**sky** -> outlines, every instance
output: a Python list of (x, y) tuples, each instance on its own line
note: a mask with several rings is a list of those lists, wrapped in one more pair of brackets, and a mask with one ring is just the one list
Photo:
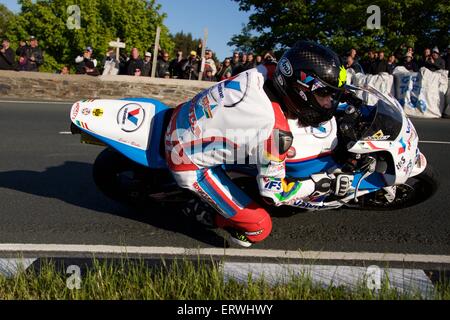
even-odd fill
[[(156, 0), (156, 2), (162, 5), (161, 11), (167, 14), (165, 24), (169, 29), (172, 34), (182, 31), (186, 33), (192, 33), (194, 38), (203, 38), (204, 28), (208, 28), (208, 36), (207, 47), (215, 51), (218, 58), (222, 60), (226, 57), (231, 55), (233, 48), (228, 47), (227, 43), (231, 38), (233, 34), (239, 34), (242, 28), (242, 24), (246, 24), (251, 13), (239, 11), (239, 5), (235, 1), (229, 0)], [(0, 2), (14, 12), (21, 11), (16, 0), (0, 0)]]

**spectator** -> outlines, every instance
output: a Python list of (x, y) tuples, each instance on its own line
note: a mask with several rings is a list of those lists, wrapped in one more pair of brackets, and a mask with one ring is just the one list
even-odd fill
[(3, 39), (2, 43), (0, 47), (0, 70), (13, 70), (15, 69), (14, 62), (14, 52), (10, 47), (10, 43), (8, 39)]
[(429, 48), (425, 48), (424, 51), (422, 59), (420, 61), (420, 67), (424, 67), (427, 61), (431, 56), (431, 49)]
[(183, 53), (180, 49), (177, 53), (177, 55), (170, 63), (169, 67), (169, 71), (171, 75), (172, 78), (181, 78), (182, 76), (181, 62), (183, 61)]
[(20, 46), (16, 51), (17, 55), (26, 57), (26, 71), (30, 71), (37, 72), (39, 71), (39, 67), (44, 63), (44, 58), (43, 53), (41, 49), (38, 45), (38, 40), (34, 36), (30, 36), (30, 44), (26, 45), (22, 40)]
[(250, 53), (247, 54), (247, 62), (244, 66), (244, 69), (247, 70), (251, 69), (256, 67), (256, 64), (254, 58), (254, 54), (250, 52)]
[(346, 62), (345, 67), (346, 65), (346, 69), (352, 69), (356, 72), (354, 73), (362, 73), (364, 74), (363, 68), (361, 66), (358, 62), (354, 61), (353, 57), (350, 55), (348, 56), (347, 57)]
[(119, 74), (122, 75), (126, 75), (127, 73), (127, 66), (129, 58), (127, 53), (123, 52), (121, 54), (120, 52), (119, 63)]
[(389, 55), (387, 63), (388, 73), (391, 74), (392, 74), (394, 70), (397, 66), (396, 62), (396, 58), (394, 54), (390, 54), (392, 55)]
[(181, 67), (182, 71), (182, 77), (183, 79), (194, 80), (198, 80), (201, 65), (200, 64), (200, 60), (198, 59), (197, 52), (195, 51), (191, 51), (190, 56), (189, 58), (184, 60)]
[(19, 58), (18, 61), (18, 63), (16, 69), (18, 71), (28, 71), (28, 63), (27, 58), (25, 53), (22, 53)]
[(83, 67), (78, 69), (76, 73), (79, 74), (84, 74), (92, 76), (99, 76), (100, 74), (100, 73), (96, 67), (95, 68), (94, 62), (90, 60), (87, 60), (83, 63)]
[(139, 55), (139, 53), (138, 49), (134, 47), (131, 51), (129, 60), (127, 61), (126, 68), (126, 74), (132, 76), (141, 76), (142, 71), (143, 67), (143, 62)]
[(356, 49), (354, 48), (352, 48), (349, 52), (349, 54), (348, 55), (352, 57), (350, 58), (352, 58), (354, 62), (358, 62), (357, 53)]
[(102, 75), (117, 75), (119, 72), (119, 60), (116, 56), (115, 50), (111, 47), (109, 47), (106, 54), (104, 59), (103, 60), (102, 64), (104, 68)]
[(414, 72), (418, 72), (418, 67), (417, 63), (413, 60), (413, 56), (411, 52), (408, 51), (405, 56), (401, 65), (405, 67), (408, 70)]
[(205, 69), (202, 80), (205, 81), (215, 82), (216, 80), (212, 73), (213, 73), (212, 68), (208, 67), (210, 66), (208, 64), (205, 68)]
[(233, 69), (232, 74), (233, 76), (238, 74), (247, 70), (248, 56), (246, 53), (241, 53), (240, 57), (240, 61)]
[(151, 58), (152, 56), (150, 52), (146, 52), (144, 56), (143, 64), (142, 69), (141, 75), (146, 77), (150, 77), (151, 76), (152, 64)]
[(257, 55), (255, 61), (256, 59), (256, 64), (257, 66), (261, 64), (262, 62), (262, 56), (261, 55)]
[(440, 53), (438, 47), (434, 47), (432, 51), (431, 55), (426, 61), (424, 66), (430, 70), (431, 71), (444, 70), (445, 68), (445, 61), (440, 57)]
[(380, 50), (378, 53), (378, 58), (374, 65), (373, 69), (373, 73), (376, 74), (384, 73), (388, 73), (388, 66), (387, 62), (384, 58), (384, 51)]
[(62, 67), (59, 73), (59, 74), (64, 75), (68, 75), (70, 74), (70, 70), (69, 66), (66, 65)]
[(375, 57), (374, 51), (373, 50), (369, 50), (367, 56), (361, 64), (365, 73), (368, 74), (373, 74), (374, 70), (374, 66), (376, 62)]
[(231, 62), (231, 66), (233, 70), (239, 66), (240, 64), (240, 57), (239, 52), (235, 51), (233, 54), (233, 56)]
[(75, 59), (76, 67), (76, 73), (79, 74), (85, 74), (86, 72), (85, 68), (88, 61), (92, 62), (94, 69), (97, 65), (97, 60), (92, 57), (93, 51), (92, 47), (87, 46), (82, 55), (80, 55)]
[(446, 70), (450, 70), (450, 45), (448, 45), (446, 53), (443, 57), (443, 58), (445, 62), (446, 68)]
[(156, 72), (155, 76), (159, 78), (164, 78), (166, 74), (168, 72), (170, 77), (169, 66), (170, 68), (169, 55), (167, 51), (163, 51), (161, 57), (158, 59), (156, 67)]
[(207, 69), (208, 66), (210, 68), (213, 76), (214, 76), (217, 74), (217, 70), (215, 62), (213, 59), (213, 53), (211, 50), (207, 49), (205, 51), (205, 73)]
[(223, 62), (223, 64), (220, 70), (218, 71), (217, 76), (217, 80), (220, 81), (226, 79), (225, 76), (228, 73), (232, 74), (232, 69), (231, 62), (230, 58), (226, 58)]

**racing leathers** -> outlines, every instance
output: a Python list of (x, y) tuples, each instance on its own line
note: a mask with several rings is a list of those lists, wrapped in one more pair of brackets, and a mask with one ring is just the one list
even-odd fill
[(249, 241), (253, 243), (261, 241), (270, 234), (272, 227), (271, 219), (267, 211), (260, 206), (235, 185), (224, 171), (222, 165), (227, 164), (255, 164), (258, 170), (257, 181), (261, 195), (276, 206), (293, 204), (296, 200), (323, 195), (330, 190), (330, 179), (325, 175), (316, 175), (302, 181), (288, 181), (285, 177), (285, 163), (287, 152), (292, 142), (292, 136), (288, 121), (279, 104), (270, 100), (264, 89), (264, 82), (270, 74), (263, 68), (251, 69), (232, 78), (221, 82), (195, 96), (192, 100), (177, 107), (172, 115), (166, 134), (166, 159), (173, 175), (179, 186), (191, 190), (219, 212), (214, 220), (217, 227), (237, 230), (245, 234)]

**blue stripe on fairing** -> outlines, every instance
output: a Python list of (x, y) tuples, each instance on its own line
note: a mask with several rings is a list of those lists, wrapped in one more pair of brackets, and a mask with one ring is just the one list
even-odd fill
[(200, 186), (206, 193), (229, 217), (233, 217), (236, 213), (234, 209), (230, 207), (214, 189), (214, 187), (209, 184), (206, 180), (206, 178), (204, 174), (208, 169), (205, 169), (201, 170), (196, 170), (197, 180)]
[[(383, 178), (383, 175), (379, 173), (374, 173), (362, 181), (360, 185), (359, 190), (368, 190), (372, 192), (378, 190), (387, 186), (386, 183)], [(356, 173), (354, 179), (352, 186), (356, 188), (358, 182), (362, 175), (361, 173)]]
[(295, 163), (293, 162), (286, 162), (286, 173), (288, 177), (297, 178), (309, 178), (313, 174), (326, 171), (328, 169), (337, 165), (331, 156), (325, 156), (327, 157), (318, 158)]
[(139, 149), (119, 142), (102, 136), (96, 134), (91, 131), (85, 129), (81, 127), (78, 127), (83, 131), (95, 138), (103, 142), (112, 148), (116, 149), (118, 151), (130, 159), (136, 162), (145, 166), (149, 166), (149, 159), (147, 158), (147, 154), (146, 150)]
[[(326, 157), (309, 160), (303, 162), (295, 163), (290, 163), (286, 162), (286, 173), (287, 177), (305, 179), (310, 178), (311, 175), (314, 174), (327, 171), (330, 167), (331, 168), (337, 165), (336, 164), (330, 155)], [(362, 181), (360, 185), (360, 190), (366, 190), (373, 191), (378, 190), (386, 186), (386, 184), (383, 178), (383, 174), (375, 173)], [(354, 178), (353, 187), (356, 187), (357, 184), (362, 175), (361, 173), (357, 173)]]
[(232, 197), (232, 201), (236, 203), (243, 208), (247, 207), (252, 201), (247, 195), (244, 191), (237, 187), (221, 168), (222, 167), (218, 167), (211, 169), (211, 173), (228, 191)]
[(190, 102), (186, 102), (181, 108), (177, 116), (176, 123), (177, 130), (182, 129), (186, 130), (190, 129), (191, 126), (189, 120)]

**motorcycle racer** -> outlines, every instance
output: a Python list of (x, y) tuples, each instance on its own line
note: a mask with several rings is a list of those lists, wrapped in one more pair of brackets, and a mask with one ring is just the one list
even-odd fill
[(312, 42), (299, 41), (283, 55), (278, 64), (270, 64), (246, 71), (230, 79), (223, 81), (200, 93), (190, 101), (178, 106), (173, 113), (166, 134), (166, 158), (169, 167), (178, 185), (195, 193), (202, 201), (194, 201), (185, 209), (186, 213), (206, 225), (222, 228), (230, 233), (232, 242), (245, 247), (263, 240), (271, 233), (272, 222), (268, 212), (236, 186), (223, 170), (222, 165), (231, 163), (240, 164), (255, 164), (258, 170), (257, 180), (261, 196), (269, 203), (277, 206), (293, 204), (296, 200), (315, 199), (328, 195), (344, 196), (352, 185), (352, 175), (330, 175), (326, 173), (313, 174), (309, 179), (291, 181), (285, 178), (285, 160), (293, 139), (288, 119), (295, 119), (300, 127), (317, 127), (333, 118), (346, 80), (346, 72), (335, 53), (327, 48)]

